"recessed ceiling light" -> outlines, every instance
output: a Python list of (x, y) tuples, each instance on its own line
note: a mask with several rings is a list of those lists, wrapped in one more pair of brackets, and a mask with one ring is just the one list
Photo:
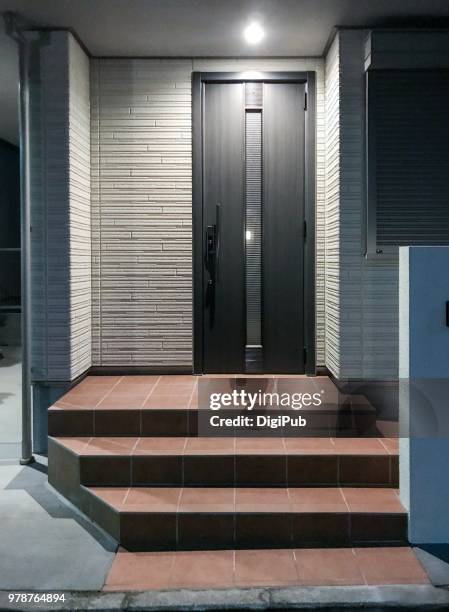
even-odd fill
[(249, 44), (257, 44), (263, 39), (264, 35), (264, 31), (261, 26), (257, 22), (253, 22), (246, 27), (244, 31), (244, 36), (246, 40)]

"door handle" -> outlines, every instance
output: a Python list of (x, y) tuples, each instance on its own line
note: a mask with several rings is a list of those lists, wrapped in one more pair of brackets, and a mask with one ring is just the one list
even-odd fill
[(216, 249), (215, 262), (215, 272), (216, 282), (219, 282), (219, 273), (220, 253), (221, 231), (220, 233), (221, 219), (221, 204), (217, 202), (216, 207), (216, 246), (215, 251)]
[(210, 276), (208, 285), (214, 285), (219, 279), (220, 240), (220, 204), (217, 202), (216, 209), (216, 223), (206, 226), (205, 262), (206, 268)]
[(216, 224), (208, 225), (206, 229), (206, 245), (205, 262), (206, 268), (211, 278), (210, 279), (209, 284), (213, 283), (215, 279), (216, 254), (217, 252), (216, 248), (217, 246), (217, 231)]

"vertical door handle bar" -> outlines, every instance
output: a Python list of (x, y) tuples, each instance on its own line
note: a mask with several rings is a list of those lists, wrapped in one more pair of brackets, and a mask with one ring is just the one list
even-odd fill
[(221, 239), (220, 226), (221, 204), (217, 202), (216, 207), (216, 248), (215, 267), (215, 271), (216, 281), (219, 282), (219, 271), (220, 249), (220, 241)]

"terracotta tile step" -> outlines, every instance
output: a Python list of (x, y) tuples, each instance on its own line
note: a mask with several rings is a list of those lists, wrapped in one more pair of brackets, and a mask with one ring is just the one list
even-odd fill
[(242, 548), (288, 548), (296, 546), (347, 546), (351, 544), (385, 543), (396, 544), (406, 541), (407, 518), (396, 491), (389, 489), (325, 489), (301, 488), (279, 489), (187, 488), (82, 488), (90, 498), (89, 515), (98, 523), (113, 534), (122, 545), (129, 550), (182, 550)]
[[(99, 402), (96, 395), (85, 394), (74, 390), (55, 402), (52, 408), (62, 410), (81, 410), (86, 411), (93, 410), (102, 411), (106, 410), (175, 409), (209, 410), (209, 406), (205, 403), (198, 403), (198, 397), (189, 390), (185, 392), (177, 392), (176, 387), (174, 391), (168, 390), (162, 393), (154, 393), (148, 400), (144, 400), (144, 394), (131, 390), (125, 393), (118, 393), (109, 395)], [(319, 405), (311, 405), (302, 408), (301, 412), (315, 413), (326, 412), (334, 413), (339, 412), (343, 414), (353, 412), (364, 414), (371, 414), (376, 410), (366, 397), (361, 395), (345, 395), (339, 394), (334, 401), (324, 401)], [(232, 412), (233, 408), (229, 407), (227, 411)], [(242, 410), (239, 406), (233, 410)]]
[(314, 548), (263, 550), (229, 550), (131, 553), (121, 548), (115, 558), (106, 580), (104, 591), (121, 591), (158, 589), (163, 590), (184, 588), (189, 589), (223, 588), (265, 586), (325, 586), (427, 584), (429, 580), (412, 549), (408, 547), (358, 548)]
[[(114, 408), (61, 406), (52, 406), (48, 412), (48, 435), (58, 436), (193, 436), (207, 432), (209, 411), (169, 403), (168, 405), (161, 407), (142, 408), (119, 406)], [(306, 410), (301, 411), (301, 415), (306, 418), (308, 424), (305, 433), (309, 436), (335, 436), (339, 435), (360, 436), (376, 436), (376, 412), (372, 411), (355, 413), (351, 408), (338, 410), (324, 409), (313, 413)], [(235, 416), (235, 412), (223, 411), (219, 415), (225, 418)], [(230, 437), (239, 432), (237, 428), (228, 430)]]
[[(323, 404), (330, 410), (344, 409), (357, 409), (363, 412), (373, 411), (373, 408), (365, 396), (358, 394), (347, 394), (339, 391), (333, 382), (326, 376), (320, 377), (264, 375), (255, 376), (256, 381), (249, 375), (200, 376), (182, 375), (141, 376), (129, 375), (127, 376), (88, 376), (56, 401), (55, 406), (61, 409), (99, 409), (185, 408), (198, 407), (198, 397), (202, 404), (207, 396), (207, 390), (227, 392), (234, 388), (258, 391), (262, 385), (264, 392), (285, 392), (320, 393), (322, 405), (314, 407), (319, 411)], [(240, 382), (236, 384), (236, 377)]]
[(287, 488), (191, 487), (92, 487), (88, 489), (105, 502), (121, 512), (162, 512), (173, 513), (210, 512), (223, 513), (236, 512), (269, 513), (279, 512), (292, 513), (330, 513), (352, 512), (365, 513), (404, 513), (405, 511), (400, 501), (398, 489), (384, 488), (337, 487), (329, 488), (291, 487)]
[(134, 455), (140, 454), (151, 455), (213, 455), (233, 454), (312, 455), (342, 455), (397, 456), (399, 452), (399, 442), (397, 438), (356, 438), (308, 437), (302, 438), (264, 437), (186, 437), (178, 436), (174, 437), (100, 436), (76, 436), (74, 437), (53, 437), (58, 443), (79, 454)]
[(397, 451), (391, 441), (387, 442), (376, 439), (340, 439), (320, 438), (316, 439), (250, 438), (144, 438), (130, 437), (80, 438), (53, 438), (52, 443), (58, 445), (62, 451), (79, 457), (80, 482), (85, 485), (152, 486), (180, 486), (329, 486), (344, 485), (379, 486), (397, 486), (399, 469)]

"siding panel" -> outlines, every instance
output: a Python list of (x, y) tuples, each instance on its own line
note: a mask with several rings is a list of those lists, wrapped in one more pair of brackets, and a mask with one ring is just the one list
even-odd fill
[[(327, 141), (328, 145), (326, 227), (326, 248), (328, 255), (326, 262), (326, 329), (327, 365), (337, 377), (345, 379), (391, 379), (397, 377), (398, 359), (398, 261), (369, 260), (365, 258), (365, 117), (364, 49), (368, 31), (343, 30), (338, 34), (328, 54), (326, 64), (329, 68), (327, 81), (328, 127)], [(338, 71), (332, 72), (331, 68), (336, 60), (339, 66)], [(336, 122), (331, 118), (336, 110)], [(333, 92), (338, 89), (338, 98)], [(337, 78), (333, 82), (332, 74)]]
[(326, 366), (338, 379), (340, 371), (340, 296), (339, 289), (340, 255), (340, 111), (340, 75), (339, 40), (338, 35), (334, 40), (326, 58), (325, 70), (326, 88), (326, 164), (325, 187), (325, 277), (325, 352)]
[(90, 277), (91, 249), (90, 220), (90, 150), (89, 60), (70, 33), (64, 32), (51, 32), (49, 41), (37, 51), (30, 78), (31, 134), (32, 159), (31, 178), (32, 220), (32, 380), (73, 380), (91, 365), (91, 294)]

